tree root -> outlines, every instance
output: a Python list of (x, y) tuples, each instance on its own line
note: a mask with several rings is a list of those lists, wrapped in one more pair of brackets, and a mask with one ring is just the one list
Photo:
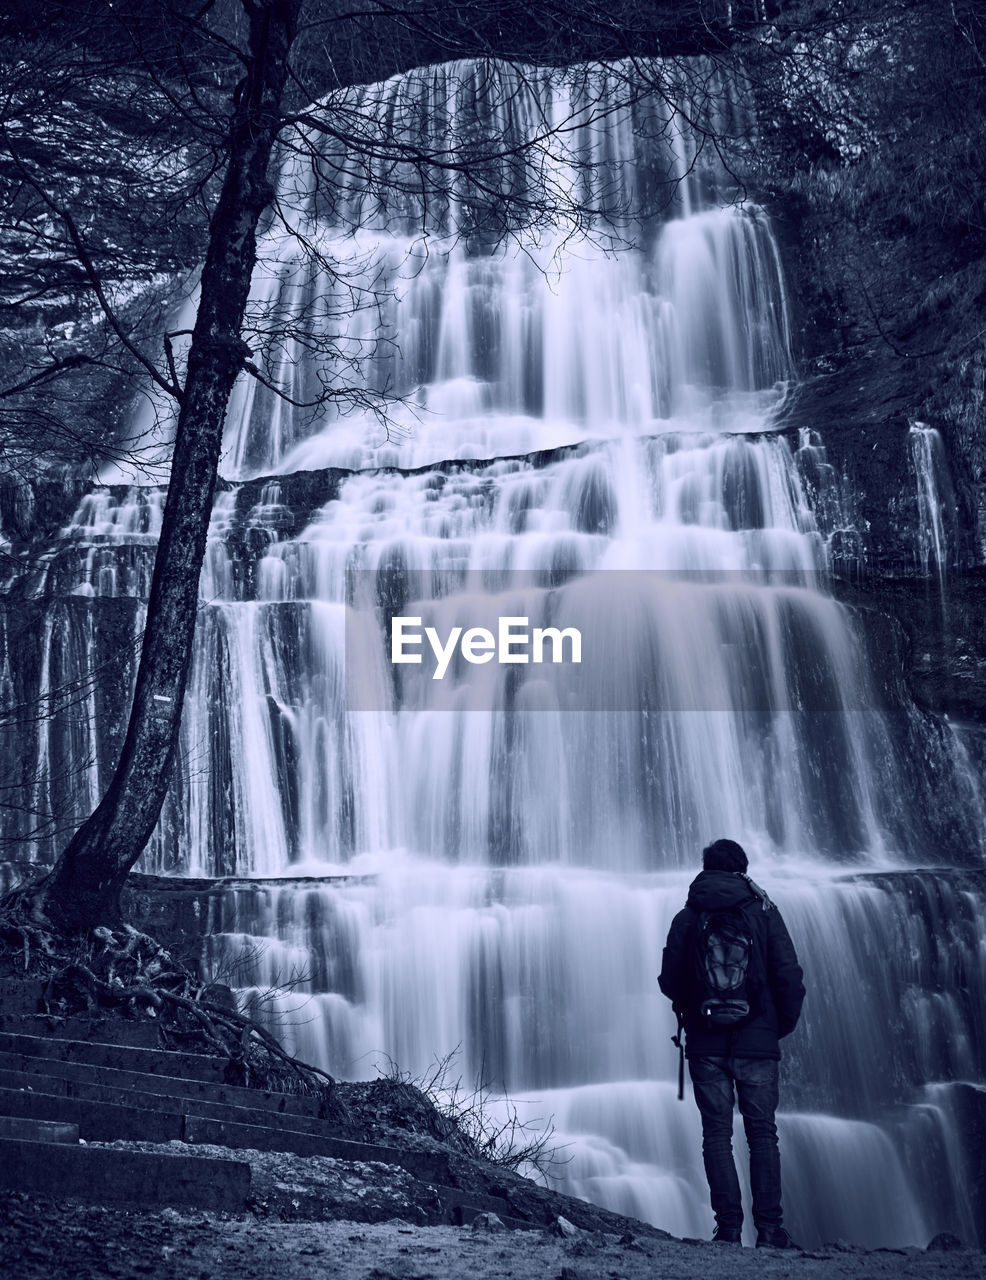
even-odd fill
[(7, 956), (8, 968), (45, 980), (38, 1014), (50, 1022), (97, 1009), (133, 1020), (154, 1020), (161, 1044), (225, 1059), (228, 1082), (251, 1085), (275, 1091), (328, 1095), (335, 1083), (332, 1075), (292, 1057), (266, 1028), (236, 1008), (231, 993), (229, 1007), (211, 998), (217, 986), (204, 982), (171, 955), (157, 940), (128, 925), (100, 927), (83, 937), (67, 938), (41, 923), (29, 908), (8, 899), (0, 915), (0, 960)]

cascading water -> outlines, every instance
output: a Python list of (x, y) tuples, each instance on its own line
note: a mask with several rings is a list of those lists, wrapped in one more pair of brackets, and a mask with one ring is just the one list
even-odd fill
[(955, 503), (942, 440), (939, 432), (925, 423), (915, 422), (909, 427), (908, 438), (911, 463), (915, 478), (919, 520), (918, 529), (918, 557), (924, 575), (934, 572), (940, 593), (944, 599), (947, 572), (953, 552)]
[[(366, 412), (311, 422), (252, 382), (238, 386), (227, 429), (228, 487), (214, 513), (178, 778), (145, 867), (242, 879), (214, 904), (207, 963), (236, 977), (248, 1003), (265, 987), (301, 980), (266, 1004), (289, 1047), (343, 1077), (370, 1076), (386, 1055), (413, 1073), (458, 1048), (464, 1078), (481, 1078), (554, 1124), (569, 1161), (554, 1170), (559, 1186), (686, 1235), (710, 1231), (696, 1108), (676, 1102), (672, 1014), (655, 987), (664, 937), (708, 839), (727, 834), (748, 846), (755, 876), (781, 904), (808, 976), (805, 1020), (787, 1047), (781, 1133), (789, 1226), (806, 1243), (843, 1236), (863, 1244), (922, 1244), (940, 1228), (977, 1237), (962, 1111), (984, 1083), (982, 890), (969, 866), (981, 865), (983, 809), (974, 779), (949, 753), (949, 734), (888, 700), (851, 615), (823, 591), (828, 549), (804, 479), (825, 463), (818, 437), (789, 440), (777, 416), (791, 372), (786, 304), (777, 250), (761, 210), (714, 205), (718, 177), (678, 118), (641, 105), (594, 116), (580, 95), (597, 102), (615, 73), (600, 69), (568, 88), (564, 75), (458, 65), (418, 72), (350, 96), (348, 106), (402, 131), (512, 138), (569, 118), (564, 155), (542, 148), (537, 178), (555, 192), (586, 189), (579, 219), (541, 217), (523, 237), (481, 235), (484, 210), (463, 177), (417, 192), (409, 175), (358, 173), (327, 142), (314, 169), (294, 155), (285, 163), (280, 198), (322, 257), (314, 262), (273, 227), (263, 245), (254, 301), (290, 334), (270, 359), (297, 399), (361, 373), (367, 393), (395, 392), (386, 429)], [(92, 601), (144, 594), (158, 492), (117, 487), (92, 494), (32, 589), (69, 600), (48, 651), (64, 665), (82, 633), (88, 667), (99, 667), (101, 640), (89, 632)], [(586, 657), (577, 686), (530, 666), (454, 663), (444, 681), (392, 677), (378, 606), (385, 596), (445, 631), (499, 614), (581, 631)], [(43, 792), (54, 751), (90, 762), (73, 805), (82, 817), (119, 731), (86, 704), (92, 737), (74, 743), (77, 719), (52, 720), (32, 767)], [(300, 329), (348, 316), (335, 341), (306, 351)], [(494, 183), (516, 195), (522, 176), (505, 158)]]

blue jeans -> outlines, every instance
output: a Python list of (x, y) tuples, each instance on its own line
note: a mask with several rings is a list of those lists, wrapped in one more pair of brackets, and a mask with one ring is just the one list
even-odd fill
[(757, 1230), (782, 1226), (780, 1164), (777, 1134), (774, 1118), (778, 1102), (778, 1061), (771, 1059), (695, 1057), (688, 1060), (695, 1098), (702, 1117), (704, 1162), (712, 1208), (718, 1225), (723, 1228), (741, 1228), (743, 1220), (741, 1194), (732, 1152), (734, 1085), (749, 1147), (753, 1216)]

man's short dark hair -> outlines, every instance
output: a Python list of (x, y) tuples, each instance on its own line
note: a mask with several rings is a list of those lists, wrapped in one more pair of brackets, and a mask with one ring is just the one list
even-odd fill
[(748, 866), (748, 860), (746, 852), (737, 842), (729, 839), (717, 839), (703, 849), (703, 870), (715, 870), (738, 873), (746, 873)]

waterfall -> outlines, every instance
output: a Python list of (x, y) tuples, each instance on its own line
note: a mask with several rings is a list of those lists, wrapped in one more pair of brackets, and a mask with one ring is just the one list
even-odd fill
[(924, 423), (914, 422), (909, 426), (908, 437), (911, 463), (915, 479), (918, 510), (918, 540), (917, 553), (920, 568), (925, 575), (935, 574), (940, 595), (944, 598), (947, 572), (954, 549), (955, 504), (943, 442), (938, 431)]
[[(676, 1101), (672, 1014), (655, 987), (666, 932), (709, 839), (730, 835), (749, 848), (753, 873), (781, 906), (807, 972), (804, 1023), (786, 1045), (780, 1126), (789, 1227), (806, 1244), (843, 1236), (864, 1245), (922, 1245), (939, 1229), (977, 1239), (967, 1115), (984, 1087), (983, 801), (947, 730), (890, 696), (859, 619), (826, 592), (827, 528), (848, 528), (850, 515), (819, 517), (825, 426), (792, 438), (782, 418), (793, 369), (781, 260), (764, 211), (724, 199), (730, 181), (680, 115), (650, 99), (599, 111), (621, 80), (614, 67), (564, 74), (455, 63), (336, 96), (324, 113), (407, 137), (526, 139), (568, 120), (560, 152), (548, 139), (520, 164), (509, 145), (483, 178), (358, 165), (318, 129), (284, 159), (279, 199), (315, 254), (273, 222), (261, 242), (253, 311), (287, 335), (263, 350), (264, 367), (301, 403), (316, 387), (339, 391), (339, 402), (315, 420), (248, 378), (237, 384), (227, 426), (224, 488), (213, 514), (177, 777), (144, 868), (236, 879), (211, 905), (206, 963), (274, 1024), (289, 1048), (345, 1078), (369, 1077), (388, 1058), (414, 1074), (456, 1050), (462, 1075), (514, 1100), (524, 1117), (552, 1116), (566, 1162), (551, 1171), (557, 1186), (684, 1235), (711, 1231), (696, 1107)], [(50, 621), (48, 655), (74, 648), (94, 690), (56, 716), (32, 748), (36, 808), (52, 805), (68, 760), (81, 766), (66, 823), (104, 786), (120, 728), (120, 705), (99, 681), (109, 644), (138, 636), (161, 500), (157, 487), (103, 485), (85, 499), (28, 589)], [(410, 615), (444, 635), (506, 616), (581, 634), (580, 665), (453, 661), (440, 681), (424, 666), (390, 664), (388, 625)], [(579, 191), (579, 215), (533, 211), (528, 195)], [(22, 701), (52, 681), (49, 656), (38, 681), (23, 675)], [(58, 841), (38, 831), (34, 856), (50, 858)]]

